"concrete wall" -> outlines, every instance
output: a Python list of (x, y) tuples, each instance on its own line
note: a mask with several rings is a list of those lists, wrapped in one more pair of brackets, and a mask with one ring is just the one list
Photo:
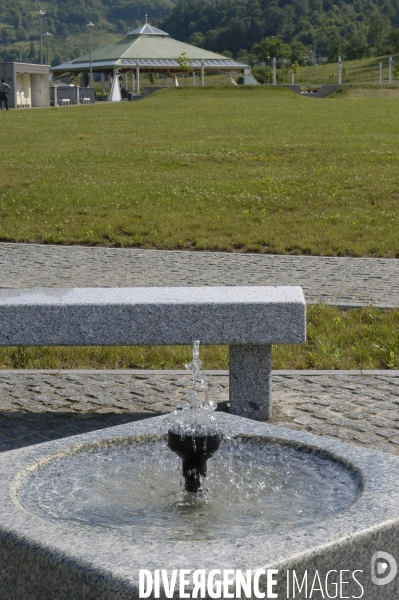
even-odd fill
[(342, 87), (341, 85), (335, 84), (323, 84), (317, 95), (317, 97), (322, 98), (327, 96), (334, 92)]
[[(308, 97), (323, 98), (329, 95), (335, 91), (341, 88), (343, 86), (336, 84), (322, 84), (317, 93), (308, 94)], [(284, 87), (294, 91), (296, 93), (301, 94), (301, 85), (281, 84), (281, 87)], [(317, 85), (309, 87), (318, 87)]]
[[(49, 88), (50, 94), (50, 106), (62, 106), (62, 100), (69, 100), (70, 105), (78, 104), (82, 104), (84, 98), (89, 98), (91, 103), (95, 103), (95, 92), (94, 88), (80, 87), (64, 85), (57, 85), (59, 86)], [(56, 104), (54, 98), (56, 94)]]
[(300, 85), (294, 84), (296, 85), (288, 84), (281, 84), (280, 87), (284, 87), (293, 91), (296, 93), (300, 94), (301, 93), (301, 89)]

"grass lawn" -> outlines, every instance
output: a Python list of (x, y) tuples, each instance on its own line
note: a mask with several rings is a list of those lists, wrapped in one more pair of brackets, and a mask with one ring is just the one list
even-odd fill
[[(399, 95), (396, 91), (350, 88), (324, 100), (303, 98), (281, 89), (219, 87), (187, 89), (168, 89), (140, 102), (6, 112), (0, 117), (5, 146), (0, 156), (0, 240), (9, 241), (175, 249), (330, 255), (399, 257), (398, 215), (399, 183), (398, 159)], [(399, 367), (399, 312), (371, 309), (340, 311), (334, 307), (308, 307), (308, 342), (302, 346), (279, 346), (274, 351), (274, 369), (383, 369)], [(0, 368), (182, 368), (190, 356), (191, 348), (4, 348), (0, 349)], [(204, 368), (228, 368), (228, 351), (226, 347), (203, 348)]]
[[(360, 84), (379, 84), (379, 64), (381, 61), (383, 66), (382, 77), (382, 84), (388, 84), (388, 68), (389, 56), (374, 56), (357, 60), (343, 61), (342, 76), (342, 83), (355, 85)], [(312, 84), (337, 83), (337, 74), (338, 68), (337, 62), (332, 63), (323, 63), (316, 66), (316, 78), (314, 74), (314, 65), (300, 67), (297, 79), (298, 84), (308, 83)], [(291, 82), (291, 71), (289, 68), (286, 77), (286, 83)], [(398, 62), (399, 56), (393, 54), (394, 64)], [(392, 82), (397, 85), (399, 82), (392, 74)]]
[(339, 95), (322, 100), (302, 98), (282, 89), (231, 88), (187, 88), (187, 100), (182, 89), (168, 89), (139, 102), (3, 112), (0, 119), (4, 144), (0, 159), (0, 240), (7, 241), (140, 247), (334, 255), (399, 257), (398, 215), (399, 183), (398, 159), (399, 98), (379, 99)]
[[(344, 311), (328, 306), (312, 306), (308, 308), (307, 327), (307, 342), (303, 345), (284, 345), (273, 347), (273, 369), (397, 369), (399, 365), (399, 310), (383, 311), (376, 309), (359, 309)], [(169, 347), (50, 347), (40, 348), (34, 347), (0, 348), (0, 368), (13, 369), (184, 369), (184, 364), (191, 360), (192, 348), (187, 346)], [(201, 357), (205, 369), (228, 369), (228, 348), (224, 346), (206, 346), (201, 348)]]

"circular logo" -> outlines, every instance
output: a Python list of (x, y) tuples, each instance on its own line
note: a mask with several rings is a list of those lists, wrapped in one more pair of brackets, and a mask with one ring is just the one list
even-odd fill
[(386, 552), (380, 551), (373, 554), (371, 561), (371, 577), (374, 584), (380, 586), (386, 585), (393, 581), (397, 574), (397, 563), (393, 556)]

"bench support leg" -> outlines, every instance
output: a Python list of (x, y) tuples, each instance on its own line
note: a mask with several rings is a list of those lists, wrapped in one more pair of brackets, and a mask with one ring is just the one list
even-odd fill
[(247, 344), (243, 345), (229, 345), (229, 391), (230, 413), (260, 421), (268, 420), (271, 416), (271, 381), (272, 359), (272, 350), (270, 345), (256, 345)]

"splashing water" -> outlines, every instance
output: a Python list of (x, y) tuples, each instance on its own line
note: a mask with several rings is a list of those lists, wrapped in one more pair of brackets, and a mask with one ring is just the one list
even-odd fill
[(358, 496), (360, 489), (357, 477), (341, 464), (327, 456), (271, 442), (264, 438), (244, 437), (232, 450), (227, 442), (210, 461), (206, 482), (206, 489), (197, 494), (186, 492), (183, 488), (180, 459), (166, 447), (165, 440), (136, 440), (124, 445), (116, 443), (105, 448), (92, 448), (54, 460), (28, 475), (18, 487), (18, 500), (24, 509), (49, 521), (62, 521), (83, 529), (104, 528), (118, 536), (139, 544), (146, 540), (215, 540), (230, 538), (244, 538), (279, 532), (285, 533), (293, 529), (323, 521), (345, 510)]
[(193, 346), (193, 354), (192, 361), (185, 365), (187, 370), (191, 371), (192, 375), (192, 389), (187, 391), (187, 403), (182, 407), (178, 407), (165, 422), (167, 429), (180, 436), (183, 440), (186, 436), (199, 437), (217, 435), (227, 434), (222, 432), (215, 417), (214, 413), (217, 407), (216, 403), (209, 395), (209, 386), (202, 371), (202, 363), (200, 359), (200, 340), (195, 340)]

